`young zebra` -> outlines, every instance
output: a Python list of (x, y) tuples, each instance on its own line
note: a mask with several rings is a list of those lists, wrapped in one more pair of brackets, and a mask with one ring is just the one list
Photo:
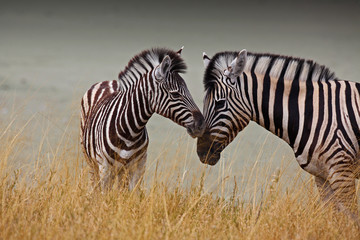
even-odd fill
[(95, 84), (86, 92), (81, 102), (81, 130), (80, 137), (82, 147), (88, 163), (91, 168), (92, 182), (100, 184), (102, 191), (108, 189), (112, 184), (114, 178), (117, 174), (120, 181), (125, 180), (130, 190), (135, 186), (144, 172), (146, 160), (147, 149), (149, 140), (146, 129), (146, 124), (153, 113), (157, 113), (186, 128), (189, 134), (193, 137), (201, 136), (205, 127), (204, 118), (192, 98), (183, 79), (179, 74), (185, 72), (186, 66), (180, 55), (182, 48), (177, 52), (161, 48), (144, 51), (132, 58), (125, 69), (119, 75), (119, 80), (106, 81)]
[(357, 219), (355, 188), (355, 178), (359, 178), (360, 97), (360, 84), (353, 82), (339, 80), (327, 68), (309, 60), (269, 54), (260, 54), (248, 53), (244, 49), (240, 52), (219, 52), (211, 59), (204, 53), (203, 57), (205, 68), (204, 83), (206, 94), (204, 101), (204, 115), (207, 128), (203, 136), (198, 138), (197, 153), (202, 162), (212, 165), (216, 164), (222, 151), (251, 120), (262, 126), (284, 140), (292, 147), (299, 165), (306, 171), (315, 176), (316, 184), (321, 194), (321, 198), (326, 202), (332, 200), (336, 205), (338, 209)]

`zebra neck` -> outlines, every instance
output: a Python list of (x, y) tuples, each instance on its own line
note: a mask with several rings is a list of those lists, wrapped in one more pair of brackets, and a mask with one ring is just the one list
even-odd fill
[(255, 54), (250, 57), (245, 69), (245, 74), (248, 78), (249, 92), (252, 109), (252, 120), (286, 141), (292, 148), (296, 147), (299, 141), (298, 137), (304, 127), (304, 121), (310, 121), (313, 113), (313, 109), (312, 105), (314, 86), (324, 82), (332, 81), (336, 80), (334, 73), (330, 72), (329, 69), (314, 62), (309, 60), (273, 55), (265, 55)]
[(119, 126), (122, 126), (123, 131), (133, 137), (141, 136), (141, 135), (145, 129), (145, 126), (151, 117), (154, 112), (151, 107), (147, 92), (149, 87), (144, 77), (144, 81), (139, 81), (135, 84), (134, 84), (125, 91), (122, 97), (124, 103), (121, 105), (125, 106), (123, 107), (121, 116), (119, 118)]
[[(244, 99), (248, 99), (249, 104), (251, 111), (251, 120), (254, 121), (286, 142), (293, 148), (296, 144), (296, 140), (299, 128), (303, 127), (304, 123), (300, 123), (300, 113), (305, 114), (305, 102), (306, 88), (311, 90), (316, 82), (299, 81), (299, 72), (292, 80), (286, 79), (281, 75), (277, 78), (273, 78), (268, 74), (257, 74), (254, 72), (250, 72), (245, 74), (247, 78), (246, 84), (248, 89), (246, 94), (242, 94)], [(312, 93), (310, 97), (312, 102)], [(308, 110), (312, 113), (311, 109)]]
[(146, 78), (146, 77), (148, 74), (148, 70), (142, 69), (139, 70), (127, 69), (125, 72), (120, 75), (119, 76), (119, 81), (121, 88), (125, 91), (131, 91), (131, 89), (135, 89), (142, 79)]
[(253, 73), (258, 76), (262, 75), (263, 76), (267, 75), (274, 79), (278, 79), (282, 74), (285, 81), (291, 81), (295, 80), (295, 74), (296, 76), (298, 73), (297, 80), (302, 81), (310, 81), (314, 82), (323, 81), (327, 81), (332, 80), (336, 78), (334, 72), (330, 71), (326, 66), (319, 64), (311, 60), (271, 54), (264, 54), (248, 53), (248, 58), (246, 66), (244, 71), (248, 73)]
[(335, 84), (339, 80), (332, 78), (315, 81), (311, 80), (317, 67), (306, 69), (307, 77), (302, 76), (304, 73), (304, 62), (300, 62), (297, 66), (292, 74), (289, 73), (286, 64), (278, 76), (271, 76), (269, 73), (271, 69), (271, 63), (265, 73), (260, 74), (255, 71), (246, 72), (248, 88), (249, 99), (252, 111), (252, 120), (279, 137), (289, 144), (293, 149), (297, 155), (301, 154), (306, 140), (310, 135), (310, 130), (309, 126), (313, 123), (316, 109), (318, 105), (316, 98), (319, 96), (319, 91), (326, 85), (331, 83)]

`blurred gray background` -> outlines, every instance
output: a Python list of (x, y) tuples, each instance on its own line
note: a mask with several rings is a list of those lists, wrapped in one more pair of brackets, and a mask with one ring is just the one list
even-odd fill
[[(8, 1), (0, 0), (0, 119), (4, 122), (15, 116), (20, 121), (34, 117), (28, 132), (29, 137), (23, 147), (25, 152), (20, 159), (20, 163), (33, 160), (33, 153), (38, 154), (39, 144), (46, 133), (46, 143), (50, 145), (59, 142), (69, 132), (76, 132), (70, 140), (77, 144), (77, 137), (80, 100), (85, 91), (95, 82), (116, 79), (118, 74), (127, 64), (129, 59), (141, 51), (153, 47), (165, 47), (177, 50), (184, 45), (183, 57), (188, 65), (188, 72), (183, 75), (196, 102), (202, 109), (203, 88), (202, 83), (203, 73), (202, 52), (206, 51), (211, 56), (219, 51), (245, 49), (255, 52), (268, 52), (312, 59), (329, 67), (339, 78), (355, 81), (360, 81), (360, 1), (286, 1), (282, 2), (261, 0), (249, 1), (207, 1), (203, 2), (189, 1), (129, 1), (125, 3), (118, 1), (84, 1), (76, 2), (56, 1)], [(256, 161), (259, 165), (274, 161), (274, 169), (283, 162), (288, 166), (290, 175), (299, 168), (289, 147), (276, 137), (268, 133), (255, 124), (250, 124), (226, 150), (221, 164), (209, 169), (217, 173), (222, 166), (231, 166), (231, 175), (237, 176)], [(195, 141), (185, 134), (185, 130), (166, 119), (154, 115), (148, 126), (150, 139), (149, 160), (153, 161), (165, 151), (171, 156), (179, 153), (179, 146), (187, 147), (184, 170), (204, 168), (195, 155)], [(159, 163), (165, 165), (165, 162), (160, 159)]]

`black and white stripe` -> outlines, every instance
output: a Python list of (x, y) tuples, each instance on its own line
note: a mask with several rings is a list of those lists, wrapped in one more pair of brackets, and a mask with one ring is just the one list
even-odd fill
[(103, 190), (111, 185), (115, 173), (119, 174), (119, 180), (125, 171), (128, 175), (130, 189), (135, 186), (144, 171), (148, 141), (146, 124), (154, 112), (172, 120), (178, 124), (188, 129), (189, 134), (195, 137), (202, 135), (204, 127), (204, 121), (202, 115), (193, 100), (184, 81), (179, 74), (185, 72), (186, 66), (180, 55), (182, 49), (177, 52), (166, 49), (159, 48), (144, 51), (133, 58), (119, 75), (119, 80), (106, 81), (95, 84), (85, 93), (81, 103), (81, 142), (87, 160), (92, 169), (93, 181), (99, 181)]
[(202, 162), (214, 165), (219, 160), (221, 152), (250, 121), (254, 121), (284, 140), (291, 146), (294, 151), (296, 159), (302, 168), (315, 176), (317, 185), (321, 191), (323, 200), (334, 199), (339, 209), (350, 212), (351, 206), (354, 202), (355, 196), (355, 178), (359, 176), (360, 105), (360, 83), (340, 80), (327, 68), (309, 60), (277, 55), (248, 53), (244, 50), (240, 52), (224, 52), (218, 53), (211, 59), (204, 54), (204, 61), (206, 68), (204, 79), (206, 94), (204, 101), (204, 116), (208, 128), (202, 137), (198, 139), (198, 154)]

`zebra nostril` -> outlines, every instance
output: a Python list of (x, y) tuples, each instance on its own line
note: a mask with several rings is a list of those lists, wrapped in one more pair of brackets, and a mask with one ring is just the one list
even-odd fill
[(198, 129), (201, 130), (205, 130), (205, 125), (206, 127), (205, 121), (203, 117), (202, 116), (199, 120)]
[(201, 136), (203, 133), (205, 129), (205, 121), (203, 116), (200, 111), (194, 111), (193, 114), (194, 121), (194, 125), (193, 126), (196, 133), (196, 136)]
[(187, 131), (190, 136), (194, 137), (194, 133), (192, 129), (191, 128), (187, 128)]

